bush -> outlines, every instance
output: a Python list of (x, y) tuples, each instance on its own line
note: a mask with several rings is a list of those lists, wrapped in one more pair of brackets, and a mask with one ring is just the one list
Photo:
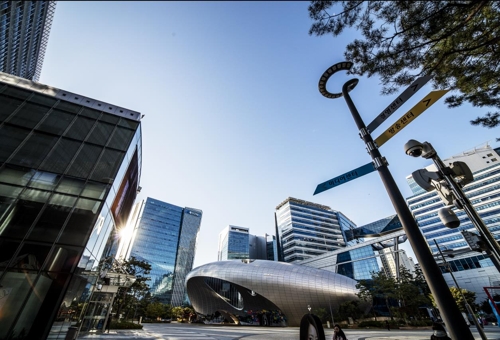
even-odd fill
[(142, 329), (143, 327), (143, 325), (125, 321), (121, 322), (116, 322), (112, 321), (110, 325), (110, 329)]
[(374, 327), (381, 328), (385, 326), (385, 323), (383, 323), (380, 321), (363, 321), (358, 324), (358, 327)]
[(408, 323), (409, 326), (419, 327), (428, 326), (432, 326), (433, 322), (430, 320), (413, 320)]

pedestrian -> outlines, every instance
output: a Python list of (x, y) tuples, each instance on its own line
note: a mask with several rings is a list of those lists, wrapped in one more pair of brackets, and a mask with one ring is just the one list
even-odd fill
[(432, 336), (431, 334), (430, 340), (451, 340), (450, 336), (449, 338), (446, 331), (443, 325), (440, 323), (435, 322), (432, 327), (433, 331), (434, 331)]
[(110, 327), (112, 320), (112, 315), (111, 313), (108, 317), (108, 319), (106, 323), (105, 329), (104, 333), (105, 332), (107, 331), (107, 333), (109, 333)]
[(390, 328), (390, 324), (387, 319), (385, 322), (385, 323), (388, 331), (392, 330)]
[(337, 324), (335, 324), (334, 327), (334, 332), (332, 340), (347, 340), (345, 333), (342, 331), (341, 327)]
[(300, 340), (326, 340), (324, 330), (322, 324), (320, 320), (316, 315), (312, 314), (306, 314), (301, 318), (300, 329)]

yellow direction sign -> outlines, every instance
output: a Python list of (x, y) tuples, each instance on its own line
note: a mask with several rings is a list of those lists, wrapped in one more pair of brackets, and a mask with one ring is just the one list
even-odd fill
[(398, 120), (397, 122), (390, 127), (383, 133), (379, 137), (375, 139), (375, 142), (379, 148), (380, 147), (391, 138), (399, 132), (428, 108), (436, 102), (445, 94), (450, 90), (437, 90), (431, 92)]

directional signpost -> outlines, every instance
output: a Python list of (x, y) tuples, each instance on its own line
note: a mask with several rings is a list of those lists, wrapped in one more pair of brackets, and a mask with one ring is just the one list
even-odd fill
[(466, 324), (442, 274), (417, 224), (388, 168), (388, 163), (379, 151), (379, 147), (413, 120), (448, 91), (433, 91), (402, 117), (399, 121), (380, 136), (376, 142), (372, 139), (370, 132), (376, 128), (430, 79), (424, 78), (418, 79), (370, 124), (367, 128), (348, 93), (357, 86), (358, 79), (351, 79), (344, 84), (341, 93), (330, 93), (326, 88), (326, 84), (329, 78), (339, 70), (350, 70), (353, 64), (349, 62), (342, 62), (334, 65), (325, 71), (321, 77), (318, 86), (320, 92), (325, 98), (334, 99), (343, 96), (355, 122), (358, 128), (360, 137), (364, 142), (373, 162), (334, 178), (317, 186), (315, 194), (329, 189), (360, 177), (375, 170), (378, 172), (419, 262), (430, 289), (435, 299), (439, 309), (449, 330), (452, 339), (473, 340), (474, 338), (470, 330)]
[(400, 95), (385, 109), (366, 127), (371, 132), (372, 132), (393, 113), (401, 106), (431, 79), (430, 75), (417, 78), (401, 95)]
[(372, 162), (370, 162), (360, 167), (350, 171), (318, 185), (313, 195), (314, 195), (345, 183), (358, 178), (376, 170)]
[(399, 132), (428, 108), (431, 106), (445, 94), (450, 90), (438, 90), (431, 92), (417, 104), (411, 109), (406, 113), (395, 123), (377, 138), (376, 137), (375, 142), (379, 148), (387, 141)]

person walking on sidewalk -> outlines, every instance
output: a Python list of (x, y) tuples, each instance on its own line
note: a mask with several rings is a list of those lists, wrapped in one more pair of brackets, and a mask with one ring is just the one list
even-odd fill
[(390, 328), (390, 324), (387, 319), (385, 322), (385, 323), (388, 331), (392, 330)]
[(106, 323), (104, 332), (102, 333), (109, 333), (110, 328), (112, 320), (112, 315), (110, 312), (108, 319)]
[(341, 327), (337, 324), (335, 324), (334, 327), (334, 332), (332, 340), (347, 340), (347, 339), (344, 332), (342, 331)]

